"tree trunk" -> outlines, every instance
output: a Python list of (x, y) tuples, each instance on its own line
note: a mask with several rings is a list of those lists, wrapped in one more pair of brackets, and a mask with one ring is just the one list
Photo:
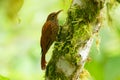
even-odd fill
[(105, 0), (73, 0), (73, 1), (68, 11), (68, 16), (64, 25), (60, 27), (60, 29), (58, 35), (57, 40), (54, 45), (54, 48), (52, 57), (47, 66), (46, 70), (45, 79), (48, 80), (81, 80), (81, 75), (83, 72), (83, 68), (86, 61), (88, 57), (89, 53), (89, 51), (91, 47), (93, 40), (93, 35), (98, 32), (100, 28), (100, 24), (101, 10), (102, 9), (105, 2), (103, 1)]

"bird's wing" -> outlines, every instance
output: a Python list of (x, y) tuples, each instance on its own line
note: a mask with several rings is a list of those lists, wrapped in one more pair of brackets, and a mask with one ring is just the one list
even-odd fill
[(46, 53), (48, 50), (53, 41), (51, 41), (52, 31), (51, 30), (51, 26), (52, 26), (50, 21), (49, 21), (45, 23), (42, 30), (41, 42), (41, 46), (43, 50), (43, 53)]

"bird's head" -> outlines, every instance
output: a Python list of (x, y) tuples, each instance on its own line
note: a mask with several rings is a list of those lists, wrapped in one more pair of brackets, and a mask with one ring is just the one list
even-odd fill
[(47, 18), (47, 21), (51, 20), (52, 21), (56, 21), (57, 19), (57, 15), (63, 10), (58, 10), (60, 11), (50, 13)]

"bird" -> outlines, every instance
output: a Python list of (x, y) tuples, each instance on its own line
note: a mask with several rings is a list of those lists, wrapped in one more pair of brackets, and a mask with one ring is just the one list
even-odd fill
[(62, 10), (58, 10), (60, 11), (50, 13), (47, 18), (47, 19), (42, 28), (42, 33), (40, 43), (42, 56), (41, 57), (41, 69), (44, 70), (46, 69), (46, 63), (45, 56), (50, 47), (55, 40), (56, 42), (56, 38), (58, 33), (59, 28), (58, 21), (57, 17), (58, 15)]

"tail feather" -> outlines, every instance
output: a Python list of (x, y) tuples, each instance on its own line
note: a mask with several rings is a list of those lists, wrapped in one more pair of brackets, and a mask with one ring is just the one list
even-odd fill
[(42, 53), (41, 60), (41, 68), (43, 71), (46, 67), (45, 55), (45, 54)]

